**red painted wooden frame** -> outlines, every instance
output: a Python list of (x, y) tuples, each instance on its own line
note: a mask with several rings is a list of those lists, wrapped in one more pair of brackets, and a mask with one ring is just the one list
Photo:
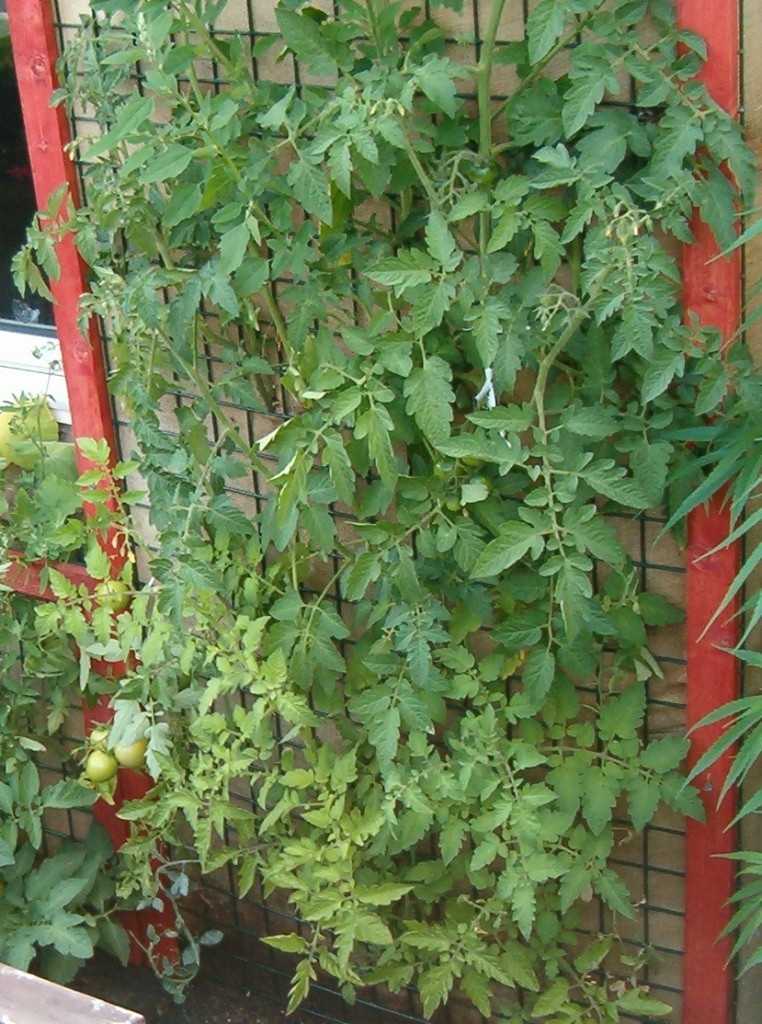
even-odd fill
[[(731, 1024), (733, 1013), (733, 971), (728, 962), (733, 944), (729, 937), (718, 938), (732, 916), (727, 902), (734, 891), (734, 863), (721, 855), (734, 850), (736, 838), (730, 825), (737, 809), (737, 794), (733, 792), (718, 806), (717, 799), (734, 753), (730, 752), (697, 779), (706, 812), (706, 824), (687, 821), (685, 880), (685, 930), (683, 1024)], [(739, 695), (739, 662), (721, 648), (733, 648), (738, 641), (737, 604), (706, 629), (739, 569), (740, 545), (734, 545), (702, 558), (729, 535), (729, 516), (720, 493), (703, 509), (698, 509), (689, 517), (687, 556), (687, 724), (691, 728), (708, 713)], [(696, 215), (693, 225), (696, 242), (683, 252), (683, 295), (686, 309), (696, 314), (702, 323), (718, 328), (727, 342), (738, 330), (741, 313), (741, 265), (738, 251), (729, 258), (715, 259), (719, 251), (710, 231)], [(708, 57), (701, 76), (714, 100), (735, 118), (740, 105), (740, 33), (738, 0), (677, 0), (679, 25), (698, 33), (707, 41)], [(689, 763), (692, 767), (723, 731), (721, 724), (693, 733)]]
[[(53, 192), (66, 182), (73, 200), (78, 201), (79, 193), (76, 170), (66, 151), (71, 136), (65, 109), (51, 106), (51, 97), (58, 84), (55, 71), (58, 51), (51, 0), (7, 0), (6, 5), (37, 206), (44, 211)], [(61, 273), (57, 282), (50, 283), (55, 302), (54, 313), (75, 438), (85, 437), (107, 441), (114, 460), (117, 449), (102, 348), (95, 323), (91, 322), (87, 335), (83, 335), (78, 324), (80, 298), (87, 289), (85, 268), (69, 235), (56, 246)], [(96, 818), (108, 832), (117, 850), (129, 835), (129, 826), (117, 816), (123, 801), (144, 796), (151, 784), (147, 775), (121, 771), (114, 806), (99, 801), (93, 810)], [(148, 943), (147, 930), (151, 925), (160, 933), (173, 929), (174, 918), (168, 905), (165, 910), (124, 914), (124, 922), (132, 937), (131, 962), (142, 963)], [(20, 593), (45, 599), (53, 595), (41, 585), (42, 563), (26, 564), (20, 556), (11, 567), (6, 580)], [(121, 536), (113, 535), (103, 538), (104, 548), (110, 556), (113, 576), (119, 573), (125, 558)], [(54, 566), (75, 583), (93, 587), (93, 581), (82, 566), (58, 564)], [(110, 714), (106, 701), (93, 708), (83, 707), (87, 732), (95, 722), (107, 720)], [(177, 946), (172, 942), (162, 942), (158, 954), (173, 957)], [(83, 472), (93, 467), (77, 448), (78, 467)], [(119, 666), (101, 666), (102, 673), (118, 674)]]

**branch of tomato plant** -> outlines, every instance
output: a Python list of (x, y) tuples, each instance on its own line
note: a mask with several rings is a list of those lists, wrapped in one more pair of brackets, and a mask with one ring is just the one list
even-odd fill
[(593, 8), (570, 29), (568, 33), (559, 39), (542, 60), (533, 65), (532, 69), (526, 77), (520, 81), (513, 93), (495, 108), (490, 117), (493, 121), (504, 112), (511, 109), (518, 97), (541, 76), (549, 65), (559, 53), (572, 44), (580, 33), (605, 5), (608, 0), (601, 0), (598, 4)]
[[(196, 124), (206, 143), (223, 162), (245, 195), (246, 191), (246, 180), (225, 148), (220, 146), (216, 138), (208, 129), (206, 121), (202, 119), (199, 112), (183, 93), (178, 90), (173, 90), (174, 98), (180, 102), (188, 115)], [(278, 305), (272, 282), (268, 280), (262, 287), (262, 293), (276, 332), (282, 344), (287, 345), (287, 333), (286, 326)], [(260, 205), (253, 198), (249, 198), (249, 206), (257, 221), (275, 233), (275, 228), (272, 222)], [(188, 76), (197, 104), (202, 105), (203, 97), (195, 70), (192, 66), (188, 70)], [(261, 258), (266, 259), (266, 255), (260, 251)], [(263, 241), (262, 246), (267, 246)]]
[[(545, 410), (545, 390), (549, 373), (556, 360), (571, 339), (578, 328), (589, 314), (589, 307), (601, 292), (613, 268), (609, 266), (600, 271), (595, 282), (588, 290), (587, 305), (581, 305), (571, 313), (567, 325), (555, 343), (540, 361), (532, 399), (537, 414), (538, 428), (542, 436), (542, 473), (548, 496), (548, 509), (552, 522), (552, 531), (558, 546), (559, 555), (563, 556), (564, 549), (561, 526), (552, 500), (554, 467), (550, 463), (547, 453), (548, 432)], [(550, 651), (553, 641), (553, 619), (555, 604), (552, 580), (549, 613), (547, 625), (548, 633), (548, 643), (547, 650)]]
[[(207, 402), (212, 413), (225, 430), (223, 436), (229, 437), (237, 448), (256, 465), (257, 470), (267, 476), (267, 472), (264, 463), (255, 457), (255, 446), (251, 447), (242, 440), (237, 429), (215, 398), (209, 382), (203, 374), (199, 373), (195, 365), (187, 362), (182, 356), (178, 349), (173, 354), (201, 395)], [(154, 235), (159, 253), (168, 269), (176, 269), (172, 256), (160, 232), (155, 228)], [(204, 335), (206, 327), (197, 310), (195, 317), (195, 335)]]
[[(232, 63), (229, 58), (218, 45), (214, 36), (191, 4), (182, 4), (181, 8), (191, 25), (215, 60), (225, 68), (228, 74), (228, 78), (232, 79), (239, 83), (242, 76), (242, 72), (246, 69)], [(256, 84), (252, 79), (252, 84), (256, 93)], [(186, 30), (186, 40), (191, 43)]]

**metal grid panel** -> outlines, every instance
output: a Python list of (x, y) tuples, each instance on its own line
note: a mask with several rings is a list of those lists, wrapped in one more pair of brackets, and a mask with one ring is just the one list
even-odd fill
[[(634, 953), (648, 945), (654, 952), (644, 972), (654, 994), (674, 1006), (673, 1022), (681, 1018), (685, 831), (680, 817), (663, 809), (642, 835), (635, 834), (623, 821), (615, 863), (639, 906), (638, 920), (620, 925), (621, 934)], [(231, 870), (224, 869), (204, 880), (183, 911), (192, 926), (221, 928), (227, 936), (220, 949), (206, 955), (216, 974), (235, 986), (283, 1004), (290, 976), (290, 960), (258, 941), (260, 936), (299, 929), (299, 922), (277, 896), (266, 899), (256, 889), (239, 900)], [(661, 521), (645, 516), (620, 520), (618, 527), (646, 586), (684, 606), (682, 560), (674, 544), (660, 536)], [(649, 688), (646, 737), (683, 730), (685, 673), (684, 638), (681, 628), (673, 627), (654, 635), (653, 647), (664, 673), (663, 681)], [(335, 1024), (362, 1022), (421, 1021), (420, 1004), (413, 989), (396, 996), (378, 991), (363, 992), (355, 1007), (349, 1007), (333, 988), (318, 983), (303, 1015)], [(214, 30), (219, 36), (240, 33), (253, 47), (258, 40), (277, 33), (273, 0), (232, 0)], [(477, 58), (489, 0), (470, 0), (461, 15), (443, 10), (454, 59)], [(227, 414), (251, 444), (295, 411), (285, 390), (280, 387), (266, 416), (234, 403), (222, 403)], [(255, 471), (230, 483), (229, 492), (244, 511), (258, 515), (267, 501), (266, 490)], [(257, 78), (305, 84), (305, 75), (294, 58), (276, 63), (273, 53), (264, 58), (252, 58), (252, 71)], [(500, 41), (522, 38), (529, 0), (508, 0), (499, 32)], [(77, 27), (78, 15), (85, 7), (77, 0), (56, 0), (57, 26), (62, 44)], [(470, 1024), (481, 1019), (473, 1009), (455, 998), (434, 1019), (451, 1024)], [(595, 901), (589, 904), (580, 930), (592, 934), (611, 926), (610, 913)], [(195, 395), (179, 387), (166, 411), (166, 430), (175, 432), (175, 410), (193, 404)], [(116, 409), (119, 440), (125, 457), (135, 444), (127, 417)], [(511, 94), (511, 70), (499, 67), (494, 82), (494, 103)], [(223, 364), (220, 352), (207, 348), (203, 358), (208, 381), (216, 380)], [(214, 62), (209, 62), (202, 79), (209, 88), (219, 91), (226, 87)], [(219, 435), (219, 425), (211, 418), (208, 433), (213, 442)], [(87, 119), (81, 116), (74, 128), (87, 132)], [(248, 786), (242, 783), (240, 800), (250, 800)], [(66, 833), (64, 824), (52, 825), (53, 832)], [(339, 607), (342, 600), (336, 588), (333, 597)]]

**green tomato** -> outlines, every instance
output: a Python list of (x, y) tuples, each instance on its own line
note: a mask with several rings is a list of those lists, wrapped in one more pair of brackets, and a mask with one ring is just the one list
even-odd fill
[(112, 611), (117, 612), (125, 609), (130, 604), (130, 586), (120, 579), (105, 579), (97, 584), (94, 589), (94, 595), (100, 605)]
[(148, 740), (144, 738), (126, 746), (116, 746), (113, 750), (113, 755), (120, 766), (131, 769), (138, 769), (142, 768), (145, 762), (145, 754), (148, 744)]
[(110, 781), (116, 775), (118, 768), (118, 764), (115, 758), (109, 753), (95, 749), (90, 752), (85, 763), (84, 773), (89, 780), (95, 783), (102, 783)]
[(102, 750), (108, 750), (109, 729), (103, 726), (98, 726), (91, 731), (88, 737), (88, 743), (91, 748)]

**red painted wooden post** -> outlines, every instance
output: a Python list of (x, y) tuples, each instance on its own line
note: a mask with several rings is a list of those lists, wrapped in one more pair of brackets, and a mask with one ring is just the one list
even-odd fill
[[(51, 0), (7, 0), (7, 12), (37, 206), (44, 211), (53, 192), (66, 182), (75, 202), (79, 196), (75, 167), (65, 151), (71, 136), (64, 108), (51, 106), (51, 97), (58, 84), (55, 69), (58, 53)], [(54, 299), (54, 315), (69, 399), (73, 436), (107, 440), (114, 459), (117, 449), (101, 343), (94, 322), (85, 337), (78, 327), (79, 300), (87, 288), (85, 268), (70, 237), (64, 238), (56, 248), (61, 270), (59, 280), (50, 284)], [(100, 800), (94, 809), (95, 817), (109, 833), (117, 849), (129, 835), (128, 825), (117, 816), (123, 799), (137, 799), (149, 790), (151, 782), (147, 775), (130, 772), (120, 779), (120, 796), (111, 807)], [(142, 947), (148, 946), (147, 929), (152, 925), (159, 933), (172, 930), (175, 920), (168, 905), (165, 910), (125, 914), (125, 923), (133, 937), (131, 963), (144, 962)], [(40, 565), (18, 564), (10, 571), (8, 579), (20, 592), (44, 598), (52, 596), (41, 588)], [(121, 536), (115, 532), (102, 540), (111, 560), (113, 575), (117, 575), (124, 564), (125, 554)], [(102, 702), (93, 709), (84, 708), (87, 732), (94, 722), (109, 718), (107, 703)], [(77, 566), (62, 567), (65, 575), (76, 582), (92, 583), (84, 570)], [(175, 941), (162, 942), (159, 954), (173, 957), (176, 951)], [(92, 466), (77, 450), (79, 470), (84, 471)]]
[[(734, 889), (734, 864), (720, 855), (733, 851), (736, 839), (729, 827), (738, 803), (734, 792), (718, 807), (717, 800), (732, 757), (731, 752), (696, 780), (706, 809), (706, 824), (688, 821), (686, 843), (686, 889), (683, 1024), (731, 1024), (733, 1015), (733, 970), (727, 963), (732, 945), (730, 938), (718, 938), (731, 917), (727, 902)], [(731, 608), (703, 633), (738, 571), (740, 548), (737, 544), (705, 558), (700, 557), (726, 539), (729, 529), (729, 517), (720, 493), (703, 509), (696, 510), (689, 518), (687, 558), (687, 723), (690, 728), (711, 710), (737, 697), (739, 690), (739, 662), (719, 648), (734, 647), (738, 639), (738, 627)], [(683, 256), (683, 294), (686, 308), (697, 315), (702, 323), (717, 327), (727, 341), (737, 331), (741, 313), (741, 254), (710, 262), (719, 252), (708, 228), (695, 216), (693, 226), (696, 244), (685, 248)], [(735, 0), (678, 0), (677, 8), (680, 25), (696, 32), (707, 41), (708, 59), (701, 76), (714, 100), (736, 118), (740, 100), (739, 71), (739, 3)], [(695, 732), (688, 764), (693, 765), (722, 731), (720, 725)]]

